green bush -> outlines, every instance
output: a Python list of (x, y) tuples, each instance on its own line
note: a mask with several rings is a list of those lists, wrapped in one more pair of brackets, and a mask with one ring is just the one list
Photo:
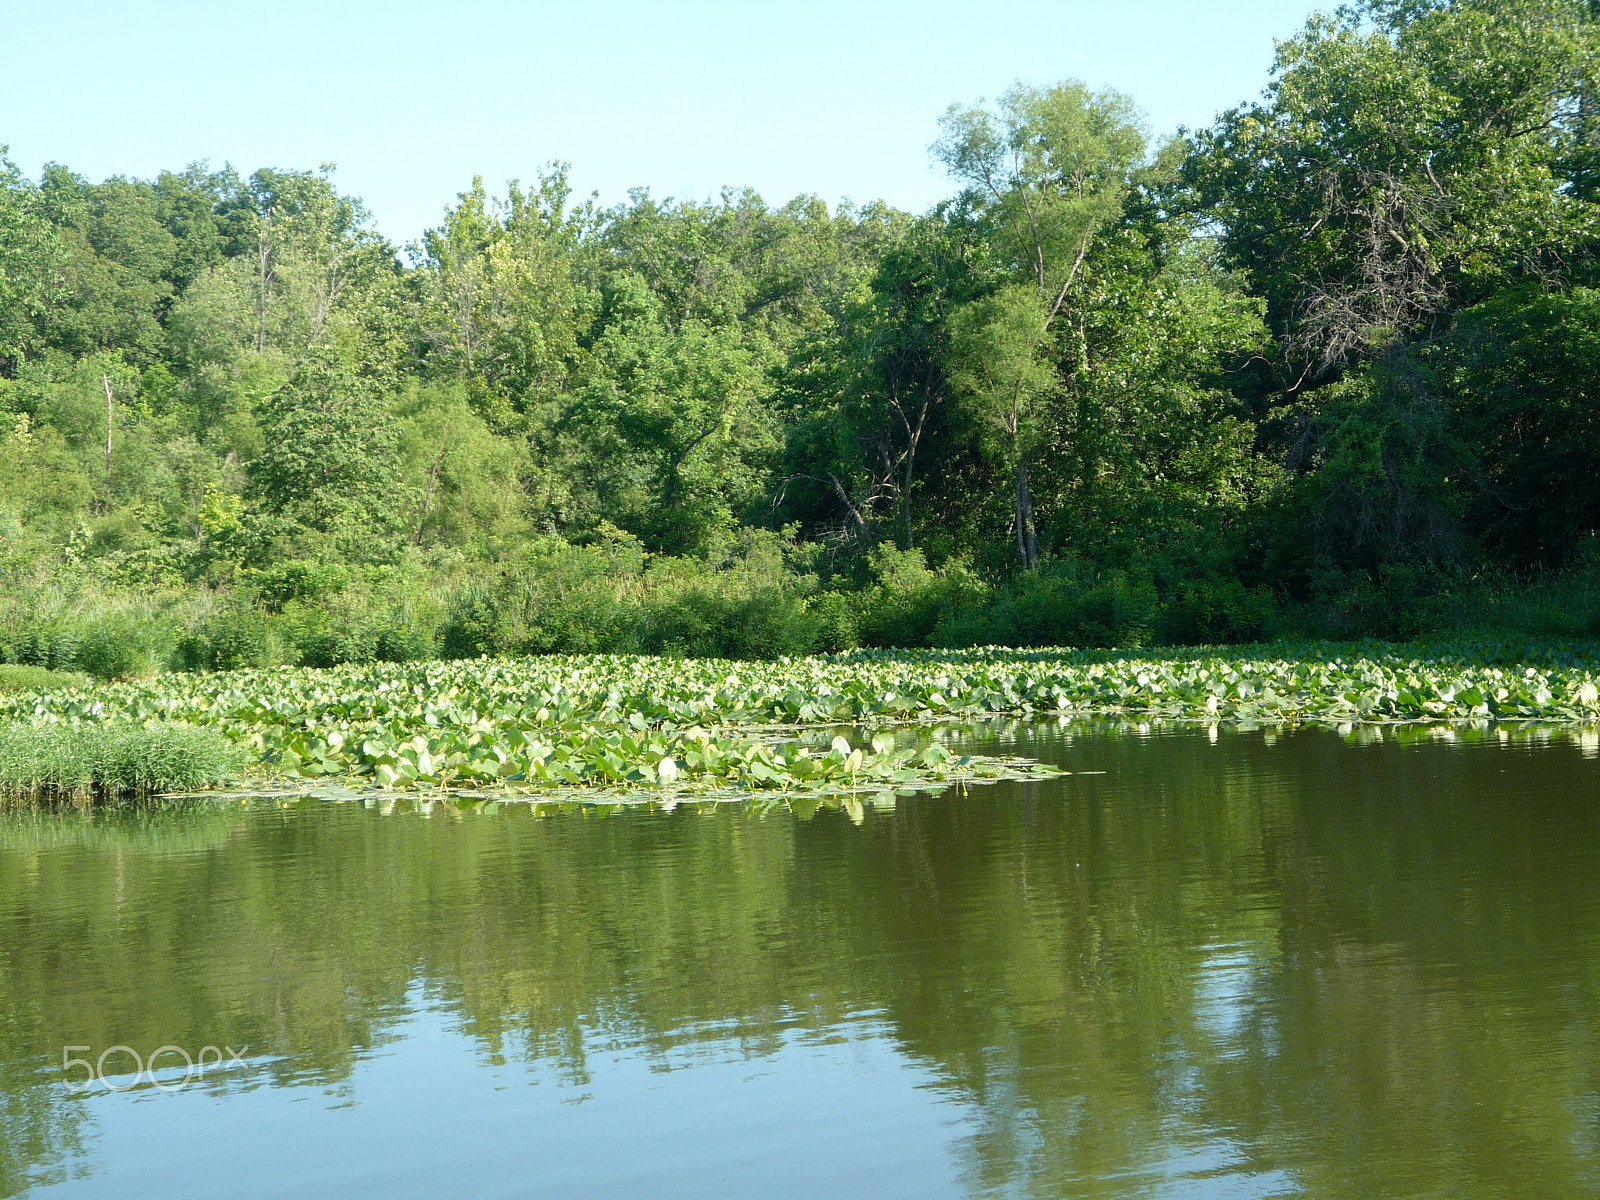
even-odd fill
[(1025, 646), (1140, 647), (1149, 641), (1158, 612), (1155, 590), (1148, 580), (1120, 572), (1095, 573), (1074, 562), (1055, 562), (1018, 577), (980, 606), (951, 609), (940, 621), (934, 636), (935, 644), (952, 647), (987, 645)]
[(827, 590), (806, 598), (806, 610), (815, 622), (817, 644), (820, 650), (831, 653), (843, 652), (856, 648), (861, 644), (857, 626), (857, 613), (850, 595)]
[(1256, 642), (1266, 638), (1276, 612), (1276, 600), (1271, 592), (1264, 588), (1248, 589), (1236, 578), (1212, 576), (1179, 586), (1176, 594), (1162, 605), (1158, 625), (1161, 642), (1170, 645), (1224, 644)]
[(122, 679), (153, 673), (157, 659), (149, 631), (139, 623), (125, 618), (106, 618), (90, 626), (79, 641), (75, 653), (75, 666), (100, 680)]
[(651, 606), (643, 639), (645, 652), (694, 657), (741, 659), (770, 659), (815, 653), (822, 646), (820, 617), (810, 613), (798, 598), (772, 590), (748, 597), (724, 596), (701, 590), (685, 591), (665, 602)]
[(27, 627), (14, 639), (10, 651), (11, 660), (18, 664), (36, 666), (55, 671), (70, 670), (75, 666), (80, 638), (76, 629), (56, 624), (38, 624)]
[(582, 547), (553, 542), (538, 543), (524, 558), (503, 564), (492, 574), (472, 580), (459, 589), (449, 605), (440, 635), (440, 651), (445, 658), (465, 658), (485, 654), (538, 655), (558, 653), (631, 652), (639, 650), (647, 623), (643, 553), (634, 541), (615, 538)]
[(988, 591), (960, 566), (940, 572), (927, 569), (922, 551), (880, 546), (871, 553), (868, 564), (876, 582), (853, 597), (855, 632), (861, 646), (915, 648), (935, 644), (939, 624), (955, 613), (981, 603)]
[(365, 664), (377, 661), (378, 630), (365, 612), (329, 610), (291, 601), (274, 625), (287, 659), (295, 665), (320, 668), (327, 668), (348, 663)]
[(274, 657), (275, 643), (265, 617), (251, 608), (241, 606), (215, 612), (198, 627), (187, 632), (178, 640), (177, 657), (181, 670), (230, 670), (271, 665)]
[(291, 602), (317, 603), (337, 594), (350, 584), (353, 574), (352, 569), (345, 565), (296, 560), (264, 568), (246, 570), (243, 574), (245, 582), (255, 587), (264, 606), (271, 612), (281, 611)]
[(1390, 564), (1369, 571), (1343, 569), (1323, 563), (1316, 564), (1311, 573), (1310, 596), (1294, 616), (1296, 625), (1315, 635), (1341, 639), (1356, 638), (1410, 640), (1428, 630), (1459, 627), (1463, 601), (1470, 603), (1471, 592), (1461, 572), (1430, 565)]
[(420, 624), (405, 622), (398, 617), (380, 626), (376, 632), (375, 655), (377, 661), (395, 663), (421, 661), (433, 658), (437, 652), (432, 631)]
[(498, 652), (500, 639), (497, 606), (491, 589), (480, 585), (469, 585), (454, 598), (441, 631), (441, 655), (447, 659), (465, 659)]

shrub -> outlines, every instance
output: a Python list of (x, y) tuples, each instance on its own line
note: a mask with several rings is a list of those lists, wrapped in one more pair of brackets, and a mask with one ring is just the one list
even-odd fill
[(817, 646), (820, 650), (833, 653), (854, 649), (860, 645), (855, 607), (848, 595), (831, 591), (816, 594), (807, 598), (806, 609), (815, 621)]
[(397, 618), (382, 625), (376, 633), (375, 654), (377, 661), (396, 663), (419, 661), (434, 658), (436, 649), (432, 632), (420, 624), (407, 623)]
[(953, 609), (942, 618), (934, 635), (936, 644), (952, 647), (984, 645), (1035, 646), (1140, 647), (1149, 640), (1157, 614), (1156, 594), (1148, 579), (1119, 572), (1095, 573), (1075, 562), (1054, 562), (1019, 577), (993, 595), (985, 605)]
[(771, 589), (752, 596), (725, 596), (698, 589), (687, 591), (650, 608), (643, 640), (646, 652), (709, 658), (764, 659), (812, 654), (821, 646), (821, 619), (809, 613), (799, 599)]
[(918, 647), (934, 644), (940, 623), (953, 613), (983, 602), (988, 590), (959, 564), (939, 573), (928, 569), (921, 551), (880, 546), (869, 556), (869, 566), (877, 582), (855, 596), (854, 624), (861, 645), (879, 647)]
[(1265, 638), (1276, 611), (1275, 596), (1265, 588), (1247, 589), (1238, 579), (1214, 576), (1180, 585), (1176, 594), (1162, 606), (1158, 626), (1162, 642), (1170, 645), (1229, 644), (1260, 641)]
[(155, 670), (156, 658), (148, 631), (135, 621), (119, 618), (107, 618), (89, 627), (78, 643), (74, 657), (76, 666), (99, 680), (127, 678), (151, 673)]
[(68, 670), (75, 665), (79, 639), (76, 629), (54, 624), (30, 625), (14, 639), (11, 649), (11, 658), (19, 664), (36, 666), (55, 671)]
[(244, 579), (256, 588), (267, 611), (280, 611), (293, 601), (316, 603), (336, 594), (348, 586), (352, 577), (352, 570), (344, 565), (295, 560), (264, 568), (244, 571)]
[(1316, 634), (1338, 638), (1369, 637), (1402, 640), (1414, 638), (1427, 629), (1451, 626), (1451, 615), (1460, 601), (1454, 594), (1461, 581), (1459, 573), (1429, 565), (1387, 564), (1372, 571), (1342, 569), (1321, 562), (1311, 572), (1310, 598), (1302, 620)]
[(230, 670), (270, 665), (274, 657), (274, 641), (264, 616), (255, 610), (243, 606), (215, 612), (198, 627), (184, 634), (178, 641), (177, 656), (180, 667), (187, 670)]
[(294, 600), (288, 604), (275, 626), (287, 658), (296, 665), (319, 668), (327, 668), (348, 663), (367, 664), (377, 660), (378, 632), (364, 611), (334, 611), (308, 606)]

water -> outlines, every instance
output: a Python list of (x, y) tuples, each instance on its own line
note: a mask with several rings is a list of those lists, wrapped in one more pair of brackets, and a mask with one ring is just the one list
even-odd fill
[[(1080, 773), (1046, 784), (997, 786), (868, 809), (859, 827), (840, 811), (755, 813), (734, 807), (535, 816), (522, 808), (382, 812), (352, 804), (240, 803), (201, 813), (0, 817), (0, 1195), (337, 1196), (768, 1197), (1600, 1197), (1600, 762), (1589, 742), (1355, 742), (1325, 731), (1153, 733), (1035, 726), (993, 737)], [(62, 1054), (91, 1061), (117, 1045), (157, 1058), (154, 1087), (121, 1049), (104, 1059), (105, 1082), (73, 1093)], [(182, 1053), (239, 1058), (186, 1081)]]

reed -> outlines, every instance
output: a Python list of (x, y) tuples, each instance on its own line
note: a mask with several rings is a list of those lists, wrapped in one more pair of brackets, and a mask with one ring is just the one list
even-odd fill
[(59, 690), (81, 686), (88, 682), (85, 676), (71, 673), (54, 671), (42, 667), (23, 664), (0, 664), (0, 694), (10, 694)]
[(246, 758), (240, 749), (216, 731), (177, 725), (72, 727), (64, 724), (37, 725), (10, 723), (0, 725), (0, 797), (10, 801), (68, 800), (83, 803), (127, 797), (143, 797), (215, 787), (239, 776)]

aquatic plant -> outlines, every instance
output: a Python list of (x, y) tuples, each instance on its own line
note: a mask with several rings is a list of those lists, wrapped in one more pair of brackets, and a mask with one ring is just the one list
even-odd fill
[(216, 786), (236, 777), (243, 771), (246, 755), (243, 749), (214, 730), (176, 726), (29, 724), (12, 722), (0, 725), (0, 797), (8, 800), (101, 799), (189, 791)]
[(86, 681), (83, 676), (50, 670), (44, 667), (26, 664), (0, 663), (0, 695), (18, 693), (48, 691), (52, 689), (82, 686)]
[[(555, 788), (782, 789), (821, 794), (940, 785), (951, 778), (1037, 777), (1051, 770), (1029, 761), (954, 756), (935, 735), (897, 735), (886, 726), (999, 714), (1128, 714), (1206, 722), (1360, 724), (1378, 722), (1532, 719), (1576, 723), (1600, 720), (1600, 678), (1588, 664), (1540, 660), (1537, 665), (1482, 647), (1407, 653), (1393, 648), (1312, 646), (1229, 653), (1212, 647), (1157, 656), (1084, 651), (979, 649), (961, 651), (869, 652), (755, 663), (620, 656), (579, 656), (246, 671), (174, 676), (0, 701), (0, 714), (79, 725), (173, 722), (216, 729), (253, 752), (268, 775), (399, 788), (452, 788), (539, 791)], [(869, 727), (865, 733), (835, 732), (840, 726)]]

